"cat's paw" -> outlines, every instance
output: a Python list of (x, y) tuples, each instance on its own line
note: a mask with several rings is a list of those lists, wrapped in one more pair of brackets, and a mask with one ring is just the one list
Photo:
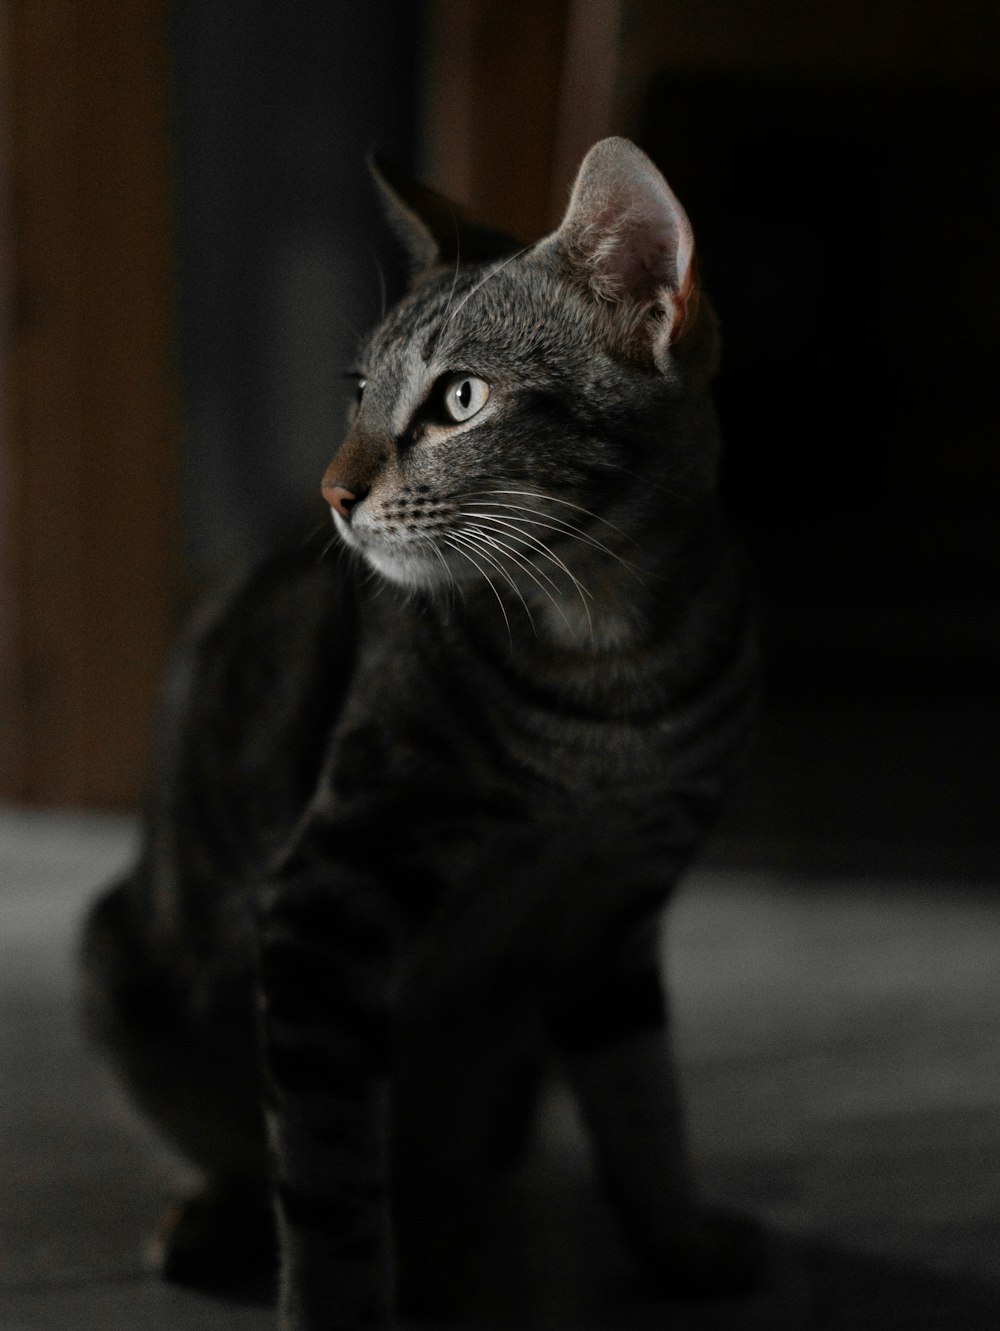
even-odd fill
[(278, 1263), (276, 1229), (270, 1204), (265, 1195), (240, 1191), (210, 1189), (169, 1207), (148, 1249), (149, 1258), (166, 1281), (252, 1303), (273, 1303), (276, 1299)]
[(648, 1265), (658, 1288), (674, 1296), (698, 1298), (736, 1298), (752, 1293), (764, 1282), (766, 1261), (766, 1244), (763, 1230), (759, 1224), (748, 1217), (730, 1213), (709, 1211), (702, 1216), (697, 1232), (677, 1242), (665, 1256)]

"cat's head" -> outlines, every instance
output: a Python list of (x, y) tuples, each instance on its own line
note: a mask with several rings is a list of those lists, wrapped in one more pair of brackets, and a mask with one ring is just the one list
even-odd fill
[(526, 248), (466, 222), (446, 201), (428, 191), (381, 182), (395, 223), (416, 267), (410, 291), (369, 338), (357, 364), (357, 402), (346, 438), (327, 471), (322, 487), (341, 538), (383, 576), (405, 586), (427, 589), (490, 581), (503, 598), (512, 588), (525, 604), (582, 599), (580, 584), (657, 521), (681, 523), (713, 486), (716, 442), (704, 391), (717, 359), (714, 317), (698, 291), (692, 233), (686, 215), (654, 164), (624, 138), (598, 142), (581, 165), (564, 220), (553, 234)]

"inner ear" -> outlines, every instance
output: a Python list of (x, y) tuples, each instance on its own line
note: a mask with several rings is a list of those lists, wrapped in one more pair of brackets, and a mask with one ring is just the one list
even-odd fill
[(553, 247), (578, 280), (585, 282), (596, 298), (641, 310), (658, 306), (672, 314), (671, 341), (680, 333), (694, 293), (695, 277), (693, 233), (684, 210), (652, 161), (629, 140), (611, 137), (596, 144), (585, 157), (577, 177), (566, 213), (557, 232), (545, 243)]
[(610, 207), (600, 214), (577, 242), (577, 249), (586, 252), (588, 244), (594, 246), (589, 258), (595, 269), (593, 279), (606, 297), (642, 305), (655, 303), (662, 291), (678, 292), (684, 286), (690, 266), (680, 252), (683, 241), (673, 213), (656, 213), (631, 200), (624, 200), (619, 207)]
[(431, 188), (409, 178), (385, 159), (374, 154), (369, 159), (370, 170), (381, 195), (388, 220), (405, 248), (415, 268), (419, 270), (439, 265), (451, 266), (458, 262), (486, 262), (505, 257), (519, 248), (518, 242), (505, 234), (474, 222), (462, 207)]

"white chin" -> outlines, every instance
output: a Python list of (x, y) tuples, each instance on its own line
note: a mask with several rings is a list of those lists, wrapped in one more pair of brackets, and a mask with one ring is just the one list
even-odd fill
[(423, 556), (400, 551), (392, 554), (365, 548), (362, 553), (365, 560), (377, 573), (388, 581), (410, 590), (433, 590), (444, 585), (448, 579), (445, 567), (439, 562)]

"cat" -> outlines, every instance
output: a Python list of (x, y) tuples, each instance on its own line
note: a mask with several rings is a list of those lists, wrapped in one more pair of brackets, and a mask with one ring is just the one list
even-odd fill
[(276, 557), (201, 618), (180, 658), (163, 712), (161, 754), (137, 867), (98, 901), (85, 928), (86, 1019), (140, 1108), (206, 1175), (205, 1191), (176, 1213), (162, 1243), (166, 1275), (220, 1287), (280, 1259), (277, 1295), (282, 1330), (391, 1327), (396, 1311), (442, 1310), (453, 1300), (456, 1253), (496, 1170), (524, 1142), (545, 1073), (557, 1059), (580, 1106), (606, 1190), (638, 1255), (666, 1289), (731, 1292), (750, 1286), (761, 1262), (754, 1224), (697, 1207), (668, 1040), (658, 946), (661, 912), (738, 771), (754, 725), (755, 643), (748, 573), (715, 498), (719, 440), (709, 392), (719, 353), (716, 320), (698, 282), (690, 222), (656, 166), (627, 139), (607, 138), (585, 156), (559, 229), (526, 248), (473, 223), (440, 196), (382, 170), (376, 177), (413, 265), (409, 291), (370, 336), (356, 365), (357, 404), (321, 487), (344, 557), (321, 559), (301, 549)]

